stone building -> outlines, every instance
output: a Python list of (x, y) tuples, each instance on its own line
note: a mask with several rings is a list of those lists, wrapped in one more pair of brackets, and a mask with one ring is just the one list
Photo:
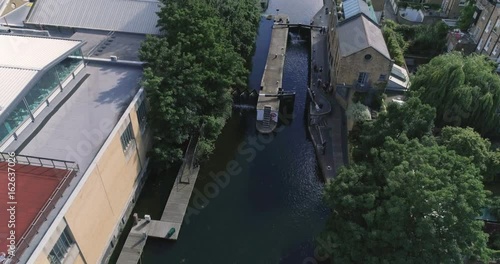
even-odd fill
[(499, 44), (500, 36), (500, 3), (495, 1), (481, 0), (477, 0), (476, 5), (477, 9), (473, 16), (473, 25), (470, 30), (471, 37), (477, 45), (476, 44), (475, 52), (485, 55), (489, 57), (496, 62), (500, 62), (500, 42)]
[(337, 99), (345, 109), (355, 91), (364, 92), (372, 91), (377, 87), (385, 87), (391, 73), (393, 62), (390, 56), (381, 30), (378, 24), (369, 8), (362, 6), (367, 4), (363, 1), (357, 2), (361, 5), (360, 12), (346, 16), (348, 12), (340, 12), (338, 16), (332, 15), (331, 18), (328, 44), (330, 68), (330, 82), (334, 85)]

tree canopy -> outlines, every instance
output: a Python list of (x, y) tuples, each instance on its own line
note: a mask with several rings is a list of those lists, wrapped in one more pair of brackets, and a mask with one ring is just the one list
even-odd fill
[(470, 158), (472, 163), (480, 170), (480, 174), (484, 177), (484, 180), (492, 180), (500, 171), (499, 156), (498, 151), (492, 151), (490, 141), (482, 137), (471, 128), (446, 127), (442, 129), (439, 139), (439, 143), (446, 147), (447, 149), (455, 151), (459, 155)]
[[(213, 148), (213, 144), (231, 113), (232, 100), (230, 94), (232, 88), (246, 87), (247, 81), (248, 69), (245, 65), (252, 52), (258, 25), (255, 15), (259, 13), (256, 1), (169, 0), (163, 0), (158, 25), (163, 32), (162, 36), (149, 36), (142, 45), (140, 52), (140, 59), (147, 63), (144, 73), (143, 84), (147, 92), (150, 108), (148, 117), (154, 136), (153, 152), (159, 161), (176, 162), (183, 154), (183, 145), (192, 134), (197, 132), (203, 124), (202, 136), (199, 147), (201, 155), (208, 155)], [(232, 37), (236, 30), (241, 31), (238, 38)], [(237, 23), (242, 27), (236, 28)], [(245, 23), (240, 20), (247, 19)]]
[(370, 158), (369, 154), (372, 149), (380, 147), (384, 144), (386, 137), (398, 138), (403, 135), (411, 139), (415, 138), (419, 138), (425, 135), (431, 135), (432, 131), (435, 114), (435, 110), (428, 105), (423, 105), (418, 98), (411, 98), (402, 105), (395, 103), (388, 104), (386, 112), (381, 112), (378, 117), (374, 122), (365, 122), (361, 124), (359, 130), (361, 134), (352, 135), (351, 139), (354, 146), (353, 153), (353, 158), (355, 162), (361, 161), (365, 161)]
[(353, 103), (348, 105), (346, 112), (346, 114), (347, 118), (356, 122), (364, 121), (367, 120), (371, 120), (371, 114), (367, 106), (366, 106), (360, 102), (356, 102), (358, 103)]
[(403, 55), (407, 53), (411, 54), (431, 57), (441, 53), (445, 50), (446, 44), (446, 39), (449, 29), (445, 23), (440, 21), (433, 24), (409, 25), (399, 24), (391, 20), (385, 20), (383, 28), (384, 36), (388, 46), (389, 51), (396, 62), (396, 64), (402, 65), (404, 61)]
[(423, 102), (436, 108), (436, 124), (439, 126), (449, 125), (465, 127), (469, 126), (484, 136), (496, 134), (500, 120), (497, 112), (500, 106), (500, 79), (494, 71), (495, 68), (492, 62), (485, 56), (474, 55), (464, 56), (457, 52), (442, 55), (434, 58), (427, 64), (420, 66), (412, 81), (410, 89), (417, 92), (417, 96), (420, 97)]
[(476, 8), (475, 1), (468, 1), (466, 6), (460, 11), (460, 14), (457, 25), (463, 31), (467, 31), (470, 27), (473, 21), (473, 15), (476, 10)]
[(484, 189), (483, 182), (485, 176), (496, 168), (492, 164), (498, 161), (497, 152), (492, 150), (489, 142), (471, 129), (448, 127), (442, 129), (440, 136), (435, 136), (434, 122), (435, 108), (423, 103), (416, 97), (411, 97), (403, 104), (389, 103), (386, 113), (381, 113), (377, 119), (359, 124), (356, 133), (350, 135), (353, 148), (353, 163), (341, 169), (338, 175), (325, 187), (325, 200), (333, 211), (321, 236), (320, 246), (324, 253), (328, 253), (333, 263), (462, 263), (466, 258), (487, 260), (495, 253), (487, 247), (488, 235), (483, 232), (483, 222), (476, 219), (484, 208), (490, 206), (489, 192)]
[(333, 211), (322, 238), (330, 248), (323, 248), (331, 254), (332, 263), (461, 263), (465, 257), (474, 257), (486, 260), (490, 254), (486, 246), (487, 236), (482, 230), (483, 222), (475, 220), (488, 201), (478, 169), (471, 164), (469, 160), (442, 146), (438, 146), (434, 140), (426, 137), (410, 140), (403, 136), (397, 139), (388, 137), (381, 148), (372, 150), (373, 162), (359, 162), (347, 168), (342, 169), (335, 179), (327, 185), (325, 193), (326, 201)]

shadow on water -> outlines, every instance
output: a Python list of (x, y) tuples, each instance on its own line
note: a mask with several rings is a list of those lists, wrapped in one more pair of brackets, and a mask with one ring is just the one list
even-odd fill
[[(197, 209), (195, 213), (188, 213), (181, 229), (179, 239), (175, 243), (157, 239), (149, 239), (143, 254), (142, 263), (218, 263), (241, 263), (245, 264), (266, 263), (303, 263), (308, 258), (314, 256), (314, 239), (322, 229), (329, 211), (322, 201), (323, 184), (319, 176), (313, 147), (307, 136), (303, 117), (306, 104), (306, 89), (308, 81), (308, 61), (309, 57), (307, 41), (291, 39), (288, 45), (285, 62), (283, 85), (284, 90), (296, 92), (293, 121), (281, 125), (280, 132), (265, 136), (257, 134), (255, 128), (255, 111), (241, 110), (234, 112), (216, 143), (216, 149), (210, 160), (202, 164), (200, 173), (189, 205)], [(267, 54), (270, 30), (261, 28), (273, 25), (264, 21), (261, 26), (259, 37), (268, 39), (259, 41), (255, 62), (249, 86), (260, 84)], [(214, 179), (226, 173), (229, 166), (235, 167), (237, 173), (230, 176), (224, 185), (214, 186)], [(269, 32), (267, 36), (263, 32)]]

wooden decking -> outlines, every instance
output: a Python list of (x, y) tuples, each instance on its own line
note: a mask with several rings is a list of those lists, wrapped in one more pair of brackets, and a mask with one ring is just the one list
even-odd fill
[(273, 27), (270, 45), (266, 64), (261, 84), (261, 88), (256, 109), (257, 109), (257, 122), (256, 126), (258, 131), (262, 133), (269, 133), (273, 131), (277, 124), (277, 122), (270, 121), (268, 126), (263, 124), (263, 120), (262, 113), (259, 114), (259, 111), (263, 111), (266, 106), (271, 107), (271, 112), (277, 117), (279, 109), (280, 101), (279, 97), (266, 97), (265, 95), (277, 95), (279, 88), (282, 88), (282, 79), (285, 56), (288, 34), (288, 27), (285, 26), (288, 20), (288, 15), (279, 15), (275, 17), (275, 23)]
[[(189, 203), (198, 175), (200, 167), (193, 164), (194, 159), (197, 147), (197, 137), (195, 141), (190, 143), (186, 152), (184, 164), (179, 171), (175, 184), (171, 191), (160, 220), (152, 220), (148, 221), (144, 219), (140, 219), (138, 224), (132, 227), (120, 254), (117, 264), (137, 264), (140, 259), (144, 247), (146, 243), (147, 237), (152, 237), (173, 240), (177, 240)], [(173, 227), (176, 231), (168, 237), (168, 233)]]
[(164, 238), (166, 238), (166, 234), (173, 226), (177, 231), (168, 239), (176, 240), (180, 231), (181, 226), (191, 197), (198, 174), (200, 168), (198, 167), (182, 174), (189, 174), (190, 182), (189, 184), (180, 183), (176, 183), (176, 185), (171, 192), (161, 218), (160, 221), (165, 224), (157, 224), (154, 230), (150, 232), (150, 236)]

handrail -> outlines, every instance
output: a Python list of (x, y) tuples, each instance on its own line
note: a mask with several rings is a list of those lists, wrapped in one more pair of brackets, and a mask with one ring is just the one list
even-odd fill
[[(51, 206), (53, 201), (57, 202), (56, 196), (61, 192), (59, 191), (64, 191), (64, 187), (68, 179), (72, 174), (75, 175), (78, 170), (76, 163), (72, 163), (75, 165), (75, 168), (69, 170), (65, 175), (51, 194), (49, 198), (41, 209), (37, 214), (35, 218), (31, 223), (28, 229), (27, 229), (19, 240), (16, 246), (16, 252), (15, 256), (17, 256), (15, 260), (19, 261), (19, 251), (20, 249), (24, 250), (23, 246), (29, 247), (29, 243), (32, 241), (27, 239), (32, 237), (38, 233), (32, 234), (32, 233), (37, 226), (37, 224), (41, 222), (43, 223), (42, 219), (46, 212), (50, 213), (49, 206)], [(6, 153), (1, 153), (2, 155)], [(11, 259), (13, 258), (8, 258)]]
[[(16, 164), (20, 164), (36, 166), (53, 168), (58, 169), (63, 169), (77, 171), (80, 169), (77, 163), (70, 161), (44, 158), (24, 155), (19, 155), (15, 154)], [(13, 158), (8, 154), (10, 153), (0, 152), (0, 161), (6, 162)], [(33, 163), (32, 159), (39, 162), (37, 163)]]

